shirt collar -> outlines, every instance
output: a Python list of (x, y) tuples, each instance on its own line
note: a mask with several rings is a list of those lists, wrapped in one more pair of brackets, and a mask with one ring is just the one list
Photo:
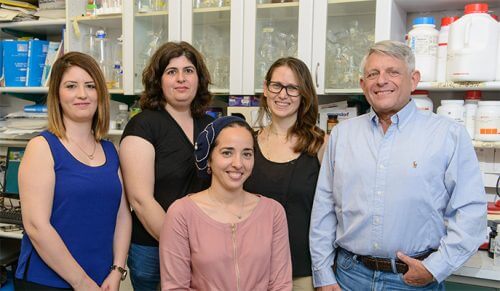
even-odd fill
[[(396, 125), (400, 131), (401, 131), (408, 122), (413, 114), (417, 109), (415, 102), (413, 100), (409, 100), (411, 101), (406, 105), (398, 112), (392, 116), (391, 117), (391, 123)], [(379, 122), (379, 119), (372, 107), (372, 109), (369, 114), (370, 120), (372, 121), (373, 125), (377, 126)]]

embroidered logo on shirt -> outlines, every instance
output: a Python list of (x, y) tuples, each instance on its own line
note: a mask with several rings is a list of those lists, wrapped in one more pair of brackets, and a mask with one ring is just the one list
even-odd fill
[(413, 168), (417, 168), (417, 162), (415, 161), (414, 160), (412, 164)]

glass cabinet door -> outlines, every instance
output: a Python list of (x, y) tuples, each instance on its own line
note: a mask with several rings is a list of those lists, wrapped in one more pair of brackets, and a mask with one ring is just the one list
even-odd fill
[(254, 84), (256, 92), (262, 92), (263, 88), (263, 82), (267, 71), (273, 62), (282, 57), (290, 56), (297, 57), (298, 53), (299, 13), (299, 0), (291, 1), (261, 0), (257, 0), (256, 11), (255, 36), (255, 65)]
[(169, 10), (168, 6), (169, 2), (165, 0), (136, 0), (133, 9), (133, 57), (134, 62), (133, 67), (134, 91), (137, 95), (143, 90), (142, 80), (142, 72), (147, 65), (151, 57), (160, 45), (168, 41)]
[(192, 5), (192, 45), (199, 50), (204, 57), (212, 79), (211, 92), (216, 93), (229, 93), (230, 66), (230, 47), (231, 39), (230, 35), (231, 27), (231, 0), (193, 0)]
[(375, 21), (375, 10), (376, 0), (354, 1), (350, 1), (328, 0), (326, 35), (325, 78), (324, 77), (325, 93), (334, 92), (337, 90), (351, 90), (355, 92), (359, 90), (360, 68), (361, 61), (368, 47), (374, 43)]
[(93, 11), (94, 15), (90, 15), (87, 8), (86, 1), (72, 1), (71, 5), (67, 5), (67, 13), (68, 17), (66, 21), (68, 29), (66, 33), (65, 46), (65, 51), (79, 51), (90, 55), (95, 58), (104, 74), (108, 88), (117, 92), (121, 92), (120, 72), (121, 68), (115, 70), (115, 63), (122, 63), (122, 18), (121, 7), (116, 7), (116, 10), (106, 10), (97, 6), (97, 12)]

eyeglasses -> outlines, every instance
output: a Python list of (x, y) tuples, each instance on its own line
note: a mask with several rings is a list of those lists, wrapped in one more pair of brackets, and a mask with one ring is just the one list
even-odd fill
[(268, 81), (267, 86), (268, 90), (273, 93), (278, 94), (285, 88), (286, 94), (291, 97), (296, 97), (300, 96), (300, 90), (298, 86), (290, 85), (286, 86), (278, 82)]

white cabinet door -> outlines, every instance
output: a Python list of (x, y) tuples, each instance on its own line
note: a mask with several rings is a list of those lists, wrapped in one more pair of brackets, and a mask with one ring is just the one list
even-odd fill
[[(183, 1), (181, 17), (182, 23), (182, 40), (186, 41), (190, 43), (201, 52), (205, 59), (212, 81), (210, 88), (211, 92), (227, 94), (231, 91), (236, 93), (239, 91), (235, 88), (230, 88), (230, 74), (237, 74), (241, 69), (237, 71), (232, 71), (230, 63), (239, 60), (232, 57), (234, 48), (242, 48), (241, 37), (232, 38), (236, 35), (232, 32), (238, 30), (238, 25), (233, 14), (241, 15), (241, 1), (192, 1)], [(240, 40), (239, 44), (233, 42)], [(241, 59), (241, 52), (238, 57)]]
[(263, 83), (265, 75), (271, 64), (280, 57), (291, 56), (300, 58), (309, 66), (311, 65), (312, 45), (312, 41), (313, 1), (299, 0), (280, 3), (272, 3), (282, 1), (266, 1), (258, 0), (256, 1), (244, 1), (243, 56), (243, 84), (241, 94), (252, 95), (263, 91)]
[[(113, 76), (113, 71), (115, 62), (122, 62), (122, 57), (121, 46), (117, 45), (118, 40), (122, 35), (122, 13), (116, 13), (107, 15), (91, 16), (85, 16), (86, 12), (86, 1), (74, 1), (66, 0), (66, 22), (65, 51), (79, 51), (91, 55), (98, 61), (105, 76), (107, 85), (111, 92), (116, 93), (123, 93), (122, 88), (116, 88)], [(95, 35), (99, 31), (104, 31), (105, 37), (100, 39)], [(99, 43), (106, 43), (103, 47)]]
[(374, 42), (376, 5), (377, 1), (373, 0), (322, 0), (314, 2), (314, 17), (313, 56), (312, 60), (313, 66), (312, 74), (316, 84), (316, 89), (319, 94), (340, 93), (346, 94), (353, 93), (360, 93), (359, 84), (359, 64), (368, 47)]

